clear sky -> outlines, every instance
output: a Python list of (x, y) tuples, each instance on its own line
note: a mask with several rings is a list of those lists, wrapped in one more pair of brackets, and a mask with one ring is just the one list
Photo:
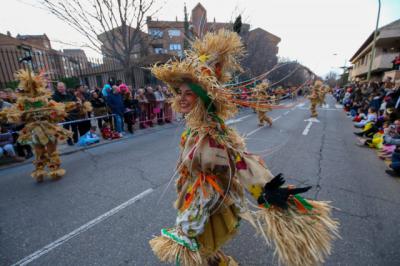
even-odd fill
[[(343, 65), (356, 51), (374, 29), (376, 21), (378, 6), (378, 0), (201, 0), (202, 5), (207, 9), (208, 20), (212, 21), (215, 16), (217, 22), (227, 22), (241, 12), (245, 22), (250, 24), (252, 28), (260, 27), (280, 37), (282, 41), (279, 45), (279, 56), (297, 60), (307, 66), (320, 75), (324, 75), (330, 71), (341, 71), (338, 67)], [(72, 48), (55, 41), (80, 44), (85, 41), (81, 36), (68, 26), (47, 12), (32, 6), (37, 5), (38, 0), (2, 0), (2, 14), (0, 18), (0, 32), (5, 34), (8, 29), (14, 37), (17, 33), (24, 34), (41, 34), (46, 33), (52, 42), (54, 49)], [(183, 20), (183, 6), (186, 2), (189, 12), (200, 1), (196, 0), (158, 0), (158, 4), (163, 6), (156, 16), (160, 19), (175, 20), (176, 15), (179, 20)], [(400, 18), (400, 0), (381, 0), (382, 4), (380, 26), (382, 26)], [(93, 56), (93, 52), (87, 51), (88, 55)]]

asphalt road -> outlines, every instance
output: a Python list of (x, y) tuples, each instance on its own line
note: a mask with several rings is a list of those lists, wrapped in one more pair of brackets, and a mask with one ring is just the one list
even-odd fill
[[(169, 186), (178, 154), (178, 143), (182, 125), (177, 124), (155, 130), (151, 133), (63, 156), (63, 166), (67, 171), (67, 175), (61, 181), (36, 184), (29, 176), (32, 166), (26, 165), (0, 170), (0, 265), (26, 264), (33, 265), (160, 265), (147, 243), (163, 227), (174, 224), (175, 212), (172, 206), (175, 195), (173, 183)], [(400, 181), (385, 174), (385, 164), (378, 159), (374, 151), (356, 145), (351, 122), (330, 97), (327, 106), (319, 110), (318, 122), (310, 123), (304, 120), (309, 118), (308, 103), (298, 104), (292, 109), (275, 110), (269, 114), (275, 119), (272, 127), (258, 128), (255, 113), (245, 112), (230, 122), (247, 138), (248, 149), (263, 156), (273, 173), (284, 173), (292, 184), (313, 185), (307, 197), (331, 201), (336, 208), (333, 215), (342, 222), (340, 230), (342, 237), (334, 243), (333, 253), (328, 259), (325, 265), (400, 265), (400, 231), (398, 225), (400, 221)], [(239, 235), (225, 247), (226, 253), (234, 256), (241, 265), (277, 265), (272, 251), (265, 246), (263, 240), (254, 236), (254, 230), (243, 221)]]

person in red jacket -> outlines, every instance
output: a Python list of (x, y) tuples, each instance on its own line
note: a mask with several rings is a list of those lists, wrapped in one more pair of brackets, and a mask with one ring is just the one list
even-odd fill
[(392, 62), (393, 64), (393, 69), (396, 70), (400, 70), (400, 55), (396, 56)]

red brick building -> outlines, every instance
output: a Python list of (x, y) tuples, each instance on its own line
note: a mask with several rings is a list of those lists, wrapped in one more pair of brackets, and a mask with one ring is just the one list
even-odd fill
[[(265, 71), (271, 68), (277, 63), (278, 45), (281, 40), (279, 37), (263, 29), (259, 28), (250, 31), (250, 24), (242, 23), (241, 35), (248, 49), (248, 59), (243, 61), (245, 68), (249, 69), (248, 74), (251, 75), (258, 72), (255, 68), (259, 69), (263, 67)], [(147, 24), (150, 41), (150, 52), (156, 54), (170, 54), (176, 56), (182, 56), (184, 48), (185, 31), (184, 28), (184, 21), (177, 21), (155, 20), (151, 17), (147, 17)], [(228, 23), (216, 22), (215, 17), (212, 21), (208, 21), (207, 14), (207, 10), (199, 3), (192, 9), (189, 22), (191, 30), (195, 36), (202, 36), (209, 31), (216, 31), (222, 28), (232, 29), (232, 23)], [(256, 40), (258, 49), (252, 49), (255, 45)]]

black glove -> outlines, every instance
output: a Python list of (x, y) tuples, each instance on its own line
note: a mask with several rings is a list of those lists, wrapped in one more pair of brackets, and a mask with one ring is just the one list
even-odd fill
[(285, 179), (283, 177), (282, 172), (274, 177), (271, 181), (265, 184), (262, 195), (258, 199), (258, 204), (263, 204), (267, 203), (284, 209), (288, 209), (288, 204), (287, 202), (290, 195), (294, 195), (306, 192), (313, 186), (304, 187), (300, 188), (296, 188), (280, 187), (285, 183)]

